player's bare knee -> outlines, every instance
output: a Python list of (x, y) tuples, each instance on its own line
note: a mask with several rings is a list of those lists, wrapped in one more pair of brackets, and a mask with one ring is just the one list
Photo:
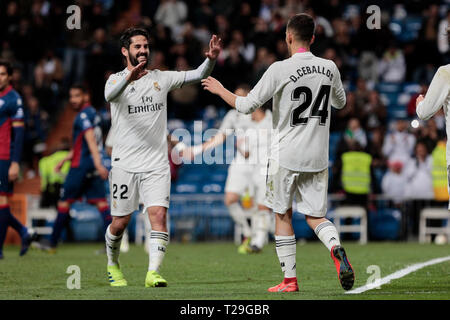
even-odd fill
[(113, 217), (112, 221), (110, 225), (110, 230), (111, 234), (116, 235), (116, 236), (122, 234), (128, 225), (129, 219), (128, 219), (124, 217)]
[(148, 209), (148, 212), (149, 216), (152, 226), (152, 228), (154, 224), (161, 225), (165, 225), (166, 223), (166, 212), (167, 212), (166, 208), (162, 207), (152, 207)]
[(315, 217), (306, 215), (305, 218), (308, 225), (313, 229), (315, 229), (317, 225), (323, 222), (328, 221), (326, 218), (320, 217)]
[(233, 203), (237, 203), (239, 200), (239, 195), (234, 193), (226, 193), (225, 196), (225, 201), (224, 201), (226, 206), (232, 205)]

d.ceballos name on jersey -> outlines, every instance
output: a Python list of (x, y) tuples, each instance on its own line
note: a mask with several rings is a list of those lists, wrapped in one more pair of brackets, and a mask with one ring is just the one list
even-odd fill
[(320, 74), (324, 75), (329, 78), (330, 82), (331, 80), (332, 82), (334, 75), (329, 69), (322, 66), (317, 65), (317, 66), (313, 65), (311, 66), (303, 66), (296, 70), (296, 74), (294, 74), (289, 77), (291, 81), (295, 82), (294, 83), (302, 77), (309, 74)]
[(160, 111), (164, 107), (164, 103), (153, 103), (153, 97), (141, 97), (141, 99), (143, 103), (142, 105), (128, 105), (128, 113), (131, 114), (143, 113), (156, 111)]

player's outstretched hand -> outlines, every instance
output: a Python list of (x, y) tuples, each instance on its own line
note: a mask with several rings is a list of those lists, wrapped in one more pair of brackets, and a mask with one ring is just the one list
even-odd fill
[(424, 96), (420, 94), (416, 99), (416, 108), (420, 102), (424, 100)]
[(96, 167), (98, 173), (101, 178), (101, 179), (106, 180), (108, 179), (109, 172), (108, 171), (103, 165)]
[(205, 53), (208, 58), (212, 60), (215, 60), (219, 55), (221, 51), (221, 39), (219, 38), (215, 35), (213, 35), (209, 43), (209, 51)]
[(144, 68), (146, 64), (145, 62), (141, 62), (131, 70), (127, 78), (127, 79), (129, 82), (138, 80), (139, 79), (144, 76), (148, 73), (148, 71), (144, 69)]
[(214, 94), (219, 95), (220, 91), (224, 89), (223, 85), (216, 79), (210, 76), (208, 78), (200, 80), (204, 89), (209, 91)]

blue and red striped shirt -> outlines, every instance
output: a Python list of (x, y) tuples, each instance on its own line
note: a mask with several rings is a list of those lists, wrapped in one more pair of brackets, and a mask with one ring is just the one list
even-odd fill
[(101, 119), (93, 106), (85, 104), (75, 118), (73, 126), (73, 155), (71, 167), (76, 168), (82, 165), (89, 164), (93, 165), (93, 160), (86, 140), (83, 135), (89, 130), (93, 129), (100, 154), (103, 148), (102, 133), (100, 125)]

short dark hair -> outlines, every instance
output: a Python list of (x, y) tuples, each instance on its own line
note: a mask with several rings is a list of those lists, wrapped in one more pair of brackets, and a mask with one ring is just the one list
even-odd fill
[(149, 34), (145, 29), (141, 28), (129, 28), (123, 32), (120, 38), (120, 48), (125, 47), (128, 51), (131, 44), (131, 38), (138, 35), (142, 35), (143, 36), (149, 41)]
[(315, 31), (315, 23), (313, 17), (305, 13), (300, 13), (290, 18), (287, 24), (287, 29), (293, 32), (296, 40), (308, 42), (311, 41)]
[(13, 74), (13, 70), (12, 65), (9, 61), (5, 60), (0, 60), (0, 66), (4, 66), (6, 69), (8, 75), (11, 76)]
[(81, 83), (76, 83), (72, 85), (71, 84), (70, 89), (78, 89), (82, 91), (84, 93), (88, 93), (88, 91), (85, 85)]

